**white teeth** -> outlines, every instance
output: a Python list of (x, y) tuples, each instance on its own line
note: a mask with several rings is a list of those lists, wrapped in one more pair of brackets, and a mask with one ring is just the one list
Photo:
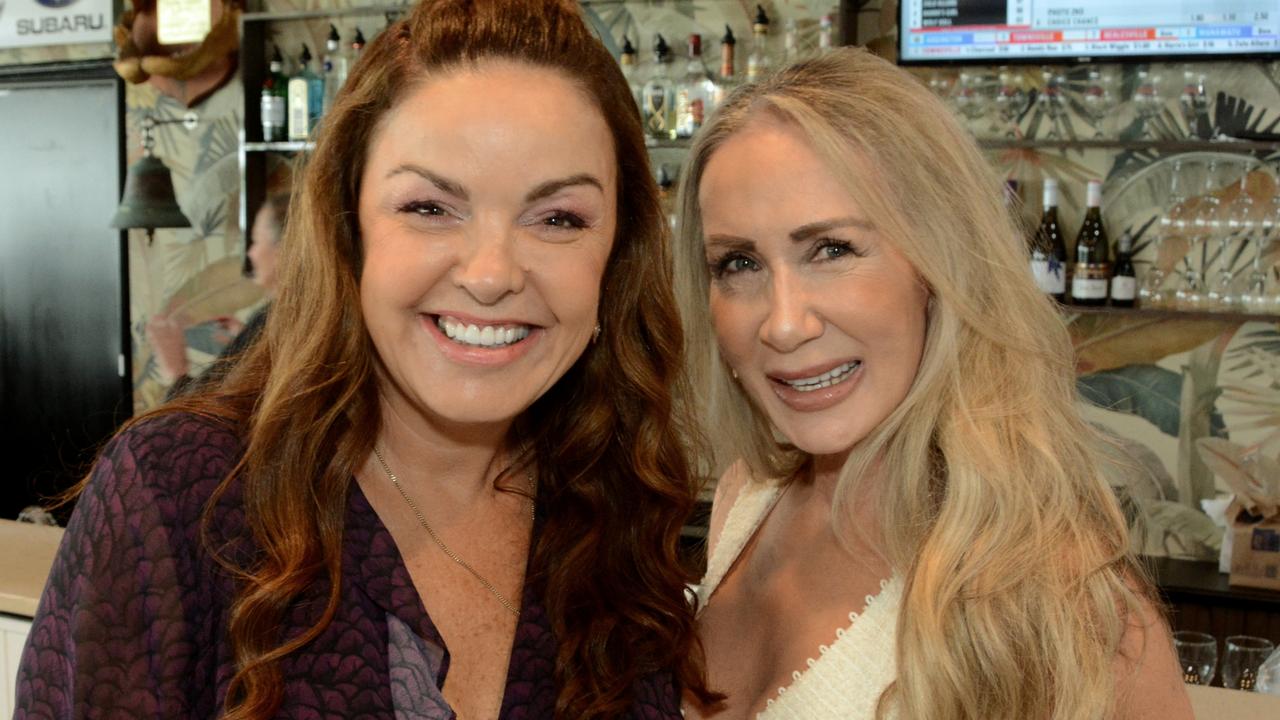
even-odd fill
[(468, 324), (447, 316), (439, 316), (435, 323), (447, 337), (461, 344), (486, 347), (510, 345), (527, 337), (531, 327), (522, 325), (512, 326), (501, 326)]
[(839, 366), (818, 376), (791, 381), (783, 381), (791, 387), (802, 392), (809, 392), (837, 385), (852, 376), (853, 372), (861, 365), (861, 361), (854, 361)]

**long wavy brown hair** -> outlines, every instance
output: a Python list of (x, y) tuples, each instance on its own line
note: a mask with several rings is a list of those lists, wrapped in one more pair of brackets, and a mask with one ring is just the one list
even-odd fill
[[(410, 89), (427, 78), (485, 58), (512, 59), (564, 73), (593, 99), (611, 130), (619, 169), (617, 233), (604, 275), (598, 316), (603, 332), (562, 379), (512, 425), (511, 447), (525, 447), (538, 474), (538, 514), (545, 519), (534, 550), (526, 592), (538, 592), (558, 640), (556, 717), (576, 719), (617, 717), (630, 705), (637, 679), (651, 672), (673, 670), (677, 687), (706, 697), (702, 657), (677, 552), (678, 532), (692, 508), (697, 483), (683, 452), (689, 416), (681, 404), (683, 337), (673, 295), (668, 240), (636, 107), (621, 71), (569, 0), (424, 0), (369, 45), (325, 118), (295, 191), (283, 246), (281, 283), (265, 332), (218, 389), (161, 408), (158, 412), (189, 411), (221, 419), (245, 434), (247, 454), (208, 503), (205, 516), (206, 538), (211, 538), (210, 509), (221, 499), (240, 494), (257, 553), (252, 566), (221, 559), (240, 580), (227, 631), (237, 667), (226, 697), (226, 719), (274, 717), (283, 699), (278, 661), (317, 637), (338, 608), (344, 512), (354, 473), (366, 460), (380, 429), (377, 359), (360, 311), (359, 280), (363, 253), (356, 209), (367, 149), (381, 119)], [(281, 639), (278, 630), (287, 607), (308, 587), (327, 580), (330, 590), (323, 618), (302, 634)]]

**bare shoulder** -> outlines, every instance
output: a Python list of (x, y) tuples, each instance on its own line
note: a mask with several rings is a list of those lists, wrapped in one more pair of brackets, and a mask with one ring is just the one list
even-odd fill
[(1129, 620), (1116, 660), (1116, 717), (1135, 720), (1194, 720), (1193, 712), (1181, 675), (1168, 626), (1156, 606), (1146, 599), (1140, 597), (1138, 610)]
[(708, 557), (713, 554), (723, 529), (728, 514), (751, 477), (751, 473), (744, 460), (738, 460), (732, 464), (718, 480), (713, 500), (708, 535)]

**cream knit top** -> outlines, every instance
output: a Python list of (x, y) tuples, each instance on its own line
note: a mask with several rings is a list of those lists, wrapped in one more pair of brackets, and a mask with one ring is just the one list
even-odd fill
[[(807, 660), (807, 669), (794, 672), (790, 686), (780, 687), (756, 720), (872, 720), (878, 698), (895, 677), (895, 630), (902, 592), (901, 581), (897, 576), (882, 582), (880, 594), (866, 597), (866, 606), (861, 614), (850, 612), (848, 626), (836, 629), (831, 645), (820, 645), (816, 656)], [(708, 561), (707, 570), (698, 592), (701, 607), (705, 608), (714, 595), (715, 590), (781, 495), (781, 486), (749, 481), (744, 486), (727, 516), (720, 536)]]

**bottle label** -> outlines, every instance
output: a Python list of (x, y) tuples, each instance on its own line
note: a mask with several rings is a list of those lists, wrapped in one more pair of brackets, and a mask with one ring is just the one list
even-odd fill
[[(286, 116), (285, 99), (277, 95), (268, 95), (264, 94), (261, 98), (261, 114), (263, 127), (280, 128), (285, 127)], [(269, 140), (273, 138), (263, 138)]]
[(1073, 278), (1071, 295), (1073, 299), (1082, 300), (1105, 300), (1108, 296), (1108, 266), (1099, 264), (1077, 264)]
[(1066, 281), (1064, 264), (1055, 258), (1041, 258), (1031, 259), (1031, 268), (1037, 287), (1045, 294), (1060, 295), (1065, 292)]
[(309, 119), (309, 106), (308, 89), (306, 80), (301, 78), (295, 78), (288, 83), (288, 139), (293, 140), (306, 140), (310, 132)]
[(1110, 295), (1112, 300), (1123, 301), (1131, 301), (1135, 299), (1136, 295), (1136, 279), (1131, 276), (1118, 276), (1112, 277), (1111, 284)]
[(669, 123), (667, 115), (670, 111), (668, 103), (668, 93), (665, 87), (655, 86), (646, 89), (644, 93), (644, 103), (643, 107), (647, 128), (651, 134), (664, 134), (670, 131)]

